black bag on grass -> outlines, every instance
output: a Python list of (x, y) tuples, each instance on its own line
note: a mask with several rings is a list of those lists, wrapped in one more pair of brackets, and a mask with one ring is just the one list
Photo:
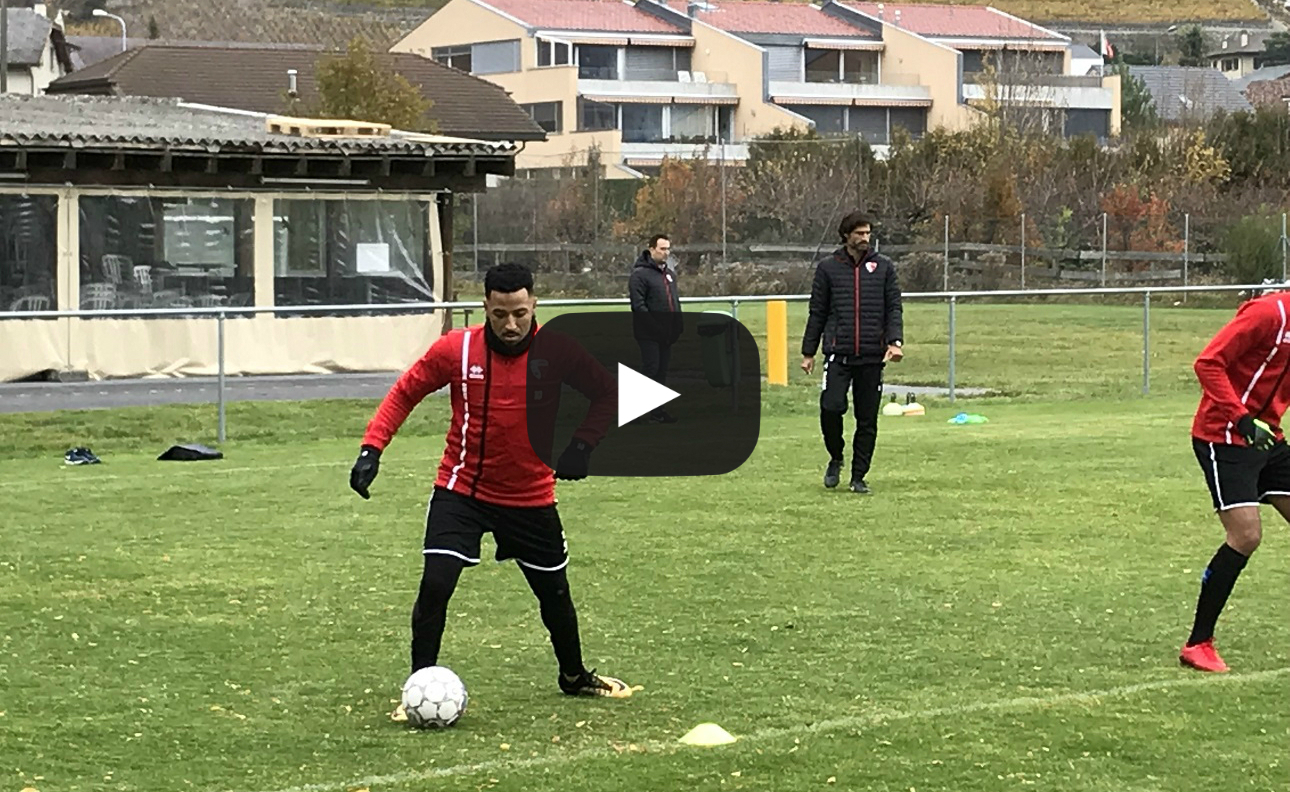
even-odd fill
[(192, 461), (215, 460), (224, 458), (222, 452), (200, 444), (183, 444), (173, 446), (164, 452), (158, 457), (158, 461)]

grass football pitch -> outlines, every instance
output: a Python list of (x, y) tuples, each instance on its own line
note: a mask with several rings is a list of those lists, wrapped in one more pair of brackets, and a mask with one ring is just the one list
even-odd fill
[[(451, 730), (416, 733), (386, 719), (406, 673), (408, 618), (419, 575), (425, 498), (443, 445), (447, 400), (428, 399), (387, 453), (369, 503), (350, 493), (345, 479), (372, 402), (232, 404), (225, 461), (169, 465), (153, 461), (165, 442), (209, 438), (209, 405), (0, 417), (0, 493), (5, 550), (0, 561), (0, 789), (285, 792), (452, 790), (890, 790), (899, 792), (1285, 790), (1290, 773), (1290, 531), (1268, 508), (1264, 545), (1251, 561), (1218, 628), (1219, 646), (1234, 673), (1210, 677), (1178, 667), (1176, 654), (1190, 624), (1201, 570), (1222, 539), (1187, 438), (1196, 389), (1186, 378), (1190, 359), (1231, 310), (1167, 312), (1156, 321), (1154, 395), (1141, 398), (1133, 309), (1068, 305), (1050, 330), (1033, 308), (976, 306), (959, 316), (965, 384), (998, 388), (1006, 397), (951, 404), (929, 400), (926, 418), (882, 418), (871, 498), (824, 491), (814, 387), (802, 378), (766, 394), (759, 448), (734, 475), (696, 479), (589, 479), (558, 490), (573, 561), (569, 570), (588, 664), (645, 688), (627, 701), (569, 699), (556, 692), (554, 660), (532, 598), (513, 564), (468, 569), (452, 602), (442, 661), (460, 674), (472, 694), (468, 714)], [(699, 722), (716, 722), (740, 739), (731, 746), (690, 749), (676, 740)], [(106, 464), (66, 469), (61, 451), (89, 444)], [(963, 407), (987, 415), (988, 425), (951, 427), (945, 421)], [(910, 377), (936, 379), (911, 340)], [(919, 319), (931, 335), (940, 308)], [(945, 350), (923, 338), (927, 358)]]

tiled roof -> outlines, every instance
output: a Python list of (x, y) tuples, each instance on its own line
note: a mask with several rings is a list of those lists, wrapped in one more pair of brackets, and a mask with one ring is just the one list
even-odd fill
[(434, 136), (401, 135), (384, 138), (350, 138), (334, 140), (268, 133), (264, 116), (210, 108), (194, 108), (172, 99), (98, 97), (28, 96), (12, 95), (0, 96), (0, 116), (7, 118), (0, 132), (0, 148), (17, 145), (27, 146), (126, 147), (154, 148), (162, 145), (175, 150), (196, 149), (209, 153), (212, 147), (259, 152), (375, 153), (380, 152), (435, 155), (506, 156), (510, 149), (502, 144), (456, 140)]
[(38, 65), (45, 47), (49, 41), (52, 25), (49, 19), (28, 8), (8, 8), (7, 13), (8, 37), (8, 47), (7, 58), (11, 66), (28, 67)]
[[(822, 12), (818, 7), (804, 3), (782, 2), (768, 2), (764, 0), (720, 0), (706, 3), (708, 10), (699, 10), (694, 18), (720, 29), (734, 33), (763, 34), (786, 34), (823, 37), (876, 38), (874, 33)], [(684, 0), (671, 0), (670, 7), (686, 14), (688, 2)]]
[(1252, 82), (1246, 90), (1246, 96), (1249, 102), (1254, 106), (1278, 108), (1284, 110), (1290, 110), (1285, 101), (1290, 97), (1290, 75), (1275, 79), (1268, 79)]
[[(111, 0), (89, 4), (83, 0), (45, 0), (50, 7), (88, 6), (98, 5), (125, 18), (129, 36), (137, 36), (148, 30), (150, 21), (156, 19), (161, 37), (175, 40), (270, 42), (306, 43), (327, 48), (343, 48), (356, 37), (365, 40), (375, 49), (384, 50), (422, 23), (429, 14), (428, 6), (442, 3), (421, 2), (418, 6), (381, 0), (346, 2), (314, 0)], [(109, 35), (120, 33), (120, 27), (113, 20), (94, 20), (100, 24), (68, 23), (75, 33), (97, 29)]]
[[(189, 102), (266, 113), (282, 113), (287, 107), (288, 69), (296, 69), (299, 96), (306, 103), (316, 97), (315, 77), (319, 61), (335, 54), (319, 49), (243, 46), (201, 46), (149, 45), (123, 53), (54, 81), (47, 90), (52, 94), (83, 94), (179, 98)], [(383, 53), (375, 56), (420, 89), (423, 96), (433, 102), (426, 117), (436, 123), (439, 134), (484, 140), (544, 140), (545, 134), (526, 112), (499, 86), (413, 53)]]
[(602, 31), (607, 32), (676, 34), (682, 32), (678, 27), (620, 0), (478, 0), (483, 4), (498, 10), (535, 28), (581, 31)]
[[(67, 36), (67, 41), (72, 49), (72, 56), (76, 70), (84, 69), (121, 53), (121, 40), (119, 36)], [(139, 37), (129, 37), (127, 41), (127, 49), (135, 49), (146, 46), (176, 45), (194, 47), (198, 46), (236, 48), (282, 49), (299, 49), (318, 50), (321, 44), (233, 42), (213, 42), (177, 39), (151, 39)]]
[[(1264, 52), (1266, 42), (1271, 33), (1244, 31), (1223, 36), (1219, 41), (1219, 45), (1207, 52), (1205, 57), (1216, 58), (1228, 55), (1257, 54)], [(1246, 36), (1246, 43), (1242, 45), (1241, 35)]]
[(1240, 78), (1232, 80), (1232, 84), (1239, 90), (1243, 92), (1252, 84), (1256, 82), (1278, 80), (1290, 74), (1290, 65), (1279, 65), (1277, 66), (1267, 66), (1256, 70)]
[(1221, 72), (1210, 68), (1161, 66), (1129, 66), (1129, 74), (1142, 80), (1153, 98), (1158, 115), (1163, 119), (1172, 121), (1187, 118), (1205, 118), (1220, 110), (1232, 112), (1252, 109), (1250, 104)]
[[(882, 12), (883, 21), (895, 25), (899, 11), (899, 27), (929, 38), (984, 38), (1065, 40), (1050, 31), (983, 5), (901, 4), (885, 3)], [(844, 5), (872, 17), (879, 17), (878, 3), (862, 2), (845, 2)]]

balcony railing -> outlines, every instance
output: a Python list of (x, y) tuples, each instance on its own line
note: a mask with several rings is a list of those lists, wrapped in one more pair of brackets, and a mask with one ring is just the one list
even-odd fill
[(618, 70), (616, 66), (599, 66), (579, 65), (578, 72), (579, 79), (614, 80), (618, 80)]
[(579, 79), (609, 82), (651, 82), (693, 84), (718, 84), (727, 83), (728, 73), (721, 71), (698, 70), (656, 69), (632, 69), (620, 74), (617, 68), (579, 67)]
[(864, 83), (780, 81), (770, 81), (769, 88), (771, 97), (804, 100), (873, 99), (878, 100), (931, 101), (930, 89), (921, 83), (917, 75), (883, 73), (877, 83)]
[(1055, 107), (1091, 109), (1111, 109), (1114, 103), (1112, 89), (1101, 87), (1100, 80), (1092, 86), (1086, 83), (1059, 86), (1040, 84), (1017, 83), (987, 84), (966, 83), (963, 87), (963, 98), (970, 102), (989, 98), (1004, 104), (1020, 104)]
[(624, 142), (621, 146), (620, 153), (625, 161), (638, 160), (660, 160), (665, 157), (675, 159), (695, 159), (706, 156), (709, 161), (741, 162), (747, 160), (749, 153), (748, 143), (723, 144), (666, 142), (657, 142), (641, 143)]
[(877, 84), (881, 82), (879, 74), (876, 70), (872, 71), (846, 73), (840, 79), (836, 72), (814, 72), (807, 70), (804, 82), (826, 84)]
[[(725, 72), (707, 72), (698, 71), (673, 73), (669, 79), (580, 79), (578, 83), (579, 92), (586, 97), (630, 102), (632, 98), (649, 99), (687, 98), (696, 99), (710, 98), (716, 102), (733, 103), (738, 97), (737, 86), (726, 82), (727, 76)], [(675, 79), (679, 73), (682, 79)]]
[(1005, 72), (990, 74), (983, 72), (975, 72), (965, 73), (965, 82), (978, 85), (986, 84), (993, 82), (1000, 85), (1021, 86), (1040, 86), (1062, 88), (1102, 88), (1102, 78), (1095, 75), (1070, 75), (1041, 73)]

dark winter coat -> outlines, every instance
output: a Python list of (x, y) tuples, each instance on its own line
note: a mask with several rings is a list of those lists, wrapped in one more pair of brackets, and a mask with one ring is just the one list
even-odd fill
[(660, 269), (646, 249), (636, 261), (629, 279), (628, 290), (634, 318), (634, 333), (636, 338), (668, 344), (673, 343), (680, 335), (682, 323), (679, 289), (674, 272), (666, 268)]
[(802, 343), (802, 355), (814, 357), (822, 343), (824, 356), (833, 356), (845, 363), (881, 363), (888, 345), (903, 340), (903, 319), (902, 296), (894, 263), (889, 258), (870, 251), (859, 262), (853, 259), (843, 246), (817, 263), (812, 288), (808, 319)]

